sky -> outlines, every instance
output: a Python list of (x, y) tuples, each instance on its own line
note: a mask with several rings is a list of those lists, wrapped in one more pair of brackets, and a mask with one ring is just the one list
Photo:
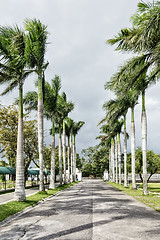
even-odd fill
[[(23, 28), (24, 19), (28, 18), (32, 19), (37, 18), (44, 24), (48, 26), (49, 35), (47, 48), (46, 59), (50, 63), (46, 72), (46, 79), (49, 83), (54, 78), (55, 74), (61, 76), (62, 86), (62, 91), (66, 92), (68, 99), (75, 103), (75, 109), (69, 116), (75, 121), (85, 121), (85, 124), (79, 132), (77, 139), (77, 151), (80, 153), (82, 149), (99, 144), (99, 140), (94, 139), (99, 135), (99, 127), (97, 127), (98, 122), (106, 115), (102, 108), (103, 103), (113, 97), (113, 93), (104, 90), (104, 85), (117, 70), (131, 55), (119, 53), (114, 50), (114, 46), (110, 46), (106, 44), (106, 40), (113, 37), (123, 28), (131, 26), (130, 18), (136, 11), (139, 0), (116, 0), (112, 1), (106, 0), (9, 0), (1, 2), (0, 13), (0, 25), (12, 25), (16, 24)], [(148, 149), (153, 149), (156, 153), (160, 153), (160, 148), (159, 144), (160, 134), (159, 127), (160, 119), (159, 90), (160, 85), (159, 83), (147, 89), (147, 100), (146, 104), (148, 119)], [(141, 103), (135, 108), (136, 128), (136, 146), (141, 146)], [(6, 96), (0, 97), (1, 103), (7, 105), (12, 103), (17, 96), (18, 88)], [(26, 81), (24, 85), (24, 93), (35, 89), (34, 83), (36, 79), (36, 75), (31, 75)], [(51, 143), (51, 139), (48, 129), (51, 127), (50, 122), (45, 120), (45, 142), (47, 145)], [(127, 130), (130, 135), (130, 110), (128, 113)], [(127, 146), (130, 150), (130, 139)], [(4, 86), (0, 86), (0, 90), (4, 90)], [(36, 113), (34, 115), (36, 119)]]

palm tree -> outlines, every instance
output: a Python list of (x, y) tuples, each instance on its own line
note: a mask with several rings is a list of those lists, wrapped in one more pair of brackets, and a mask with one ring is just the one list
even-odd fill
[(115, 140), (115, 160), (116, 166), (115, 164), (116, 172), (116, 183), (118, 183), (118, 144), (117, 139), (117, 135), (116, 133)]
[[(149, 81), (152, 82), (159, 76), (160, 69), (159, 64), (159, 46), (160, 42), (159, 38), (160, 30), (159, 31), (160, 17), (159, 13), (160, 11), (160, 5), (159, 1), (151, 3), (139, 2), (138, 7), (137, 13), (133, 15), (131, 19), (133, 27), (129, 29), (122, 29), (118, 35), (114, 38), (107, 41), (110, 45), (118, 44), (116, 49), (119, 50), (136, 53), (140, 55), (138, 61), (145, 62), (142, 66), (136, 77), (137, 79), (142, 74), (146, 74), (146, 73), (150, 66), (150, 74)], [(143, 106), (142, 113), (142, 131), (143, 161), (143, 176), (144, 174), (143, 183), (143, 192), (146, 196), (148, 194), (147, 185), (147, 175), (146, 158), (147, 132), (146, 127), (147, 125), (145, 108)], [(142, 91), (142, 99), (144, 99), (144, 91)]]
[[(51, 161), (51, 167), (50, 184), (50, 188), (55, 188), (55, 119), (57, 108), (59, 92), (61, 88), (61, 80), (59, 76), (55, 75), (55, 78), (51, 80), (51, 85), (47, 82), (45, 82), (45, 87), (44, 109), (44, 116), (52, 121), (52, 127), (51, 131), (52, 139)], [(27, 92), (23, 100), (25, 105), (27, 105), (26, 110), (37, 110), (38, 96), (37, 92), (33, 91), (34, 92)]]
[(68, 115), (74, 108), (74, 104), (70, 101), (67, 101), (67, 98), (65, 93), (63, 92), (61, 96), (59, 96), (59, 100), (57, 108), (56, 120), (58, 124), (59, 132), (59, 161), (60, 179), (60, 184), (62, 184), (62, 145), (61, 141), (62, 129), (63, 131), (63, 159), (64, 177), (64, 183), (66, 183), (66, 142), (65, 125), (65, 119)]
[(118, 136), (118, 158), (119, 172), (119, 184), (121, 184), (121, 145), (120, 136), (122, 129), (122, 127), (124, 123), (123, 119), (121, 119), (121, 120), (116, 122), (116, 129)]
[[(117, 98), (113, 100), (109, 100), (109, 101), (104, 103), (103, 108), (106, 112), (107, 110), (106, 118), (105, 116), (104, 121), (111, 122), (110, 125), (111, 123), (117, 121), (122, 115), (124, 119), (124, 121), (123, 119), (124, 125), (124, 186), (127, 187), (127, 140), (126, 123), (126, 117), (129, 106), (130, 108), (129, 100), (126, 95), (124, 96), (119, 96), (119, 94)], [(120, 142), (119, 140), (119, 151), (121, 151)], [(117, 177), (117, 183), (118, 181), (118, 175)], [(120, 153), (119, 155), (119, 160), (120, 158)], [(115, 83), (116, 85), (116, 82)], [(113, 86), (112, 87), (113, 89)]]
[(36, 19), (31, 20), (26, 18), (25, 23), (25, 29), (27, 32), (26, 40), (27, 42), (27, 59), (29, 59), (28, 63), (29, 67), (34, 68), (36, 73), (38, 77), (38, 134), (39, 152), (40, 174), (40, 191), (45, 191), (44, 185), (43, 168), (43, 104), (44, 82), (44, 71), (47, 67), (48, 63), (45, 62), (45, 57), (47, 41), (48, 32), (47, 31), (47, 26), (43, 25), (40, 21)]
[(77, 122), (73, 122), (72, 129), (73, 142), (71, 143), (73, 143), (72, 146), (73, 162), (73, 181), (76, 181), (76, 142), (75, 140), (76, 136), (81, 128), (85, 123), (84, 121), (81, 121)]
[(125, 78), (126, 74), (127, 76), (127, 81), (125, 81), (125, 87), (123, 83), (121, 87), (120, 86), (118, 91), (121, 92), (121, 95), (125, 95), (126, 91), (127, 93), (128, 88), (133, 88), (138, 91), (137, 92), (138, 94), (142, 93), (142, 115), (141, 119), (142, 133), (142, 142), (143, 162), (143, 191), (144, 195), (148, 195), (147, 184), (147, 160), (146, 156), (147, 148), (147, 121), (145, 105), (145, 92), (150, 82), (149, 77), (145, 74), (147, 73), (143, 71), (143, 75), (142, 72), (137, 79), (137, 72), (141, 71), (141, 68), (146, 64), (141, 62), (137, 65), (135, 58), (133, 58), (127, 62), (119, 71), (114, 77), (110, 83), (108, 83), (108, 85), (109, 89), (112, 85), (113, 88), (119, 78), (119, 85), (120, 85), (121, 81), (121, 79), (123, 79), (122, 84)]
[(59, 144), (58, 142), (59, 150), (59, 180), (61, 186), (62, 184), (62, 179), (63, 181), (62, 176), (62, 122), (61, 118), (56, 118), (56, 122), (55, 131), (58, 135), (59, 133)]
[(52, 81), (51, 86), (50, 84), (46, 82), (45, 85), (45, 94), (44, 109), (45, 113), (43, 114), (49, 119), (51, 119), (52, 123), (52, 141), (51, 158), (51, 171), (50, 180), (50, 184), (49, 188), (55, 189), (55, 118), (57, 107), (58, 98), (59, 92), (61, 88), (61, 81), (59, 76), (55, 75), (55, 77)]
[(71, 164), (70, 166), (71, 162), (70, 157), (71, 157), (70, 140), (72, 128), (73, 122), (73, 120), (67, 117), (66, 120), (66, 130), (65, 128), (66, 132), (66, 135), (68, 139), (68, 152), (67, 156), (68, 162), (67, 160), (68, 164), (68, 182), (70, 182), (70, 176)]
[(16, 182), (14, 199), (17, 201), (24, 201), (26, 198), (25, 194), (24, 173), (24, 169), (23, 146), (23, 83), (27, 77), (32, 71), (26, 68), (27, 59), (25, 55), (27, 50), (27, 46), (26, 44), (24, 31), (18, 28), (18, 26), (10, 27), (2, 26), (0, 29), (0, 54), (2, 62), (0, 65), (0, 84), (4, 83), (9, 82), (7, 87), (2, 94), (3, 95), (7, 93), (17, 86), (19, 87), (19, 113), (18, 124), (17, 147), (16, 171)]

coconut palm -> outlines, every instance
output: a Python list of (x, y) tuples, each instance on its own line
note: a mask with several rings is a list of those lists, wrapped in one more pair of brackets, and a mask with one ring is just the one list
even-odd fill
[(14, 198), (18, 201), (23, 201), (27, 198), (25, 197), (24, 180), (24, 169), (23, 146), (23, 85), (25, 80), (32, 71), (27, 69), (26, 65), (27, 61), (26, 54), (27, 48), (26, 44), (24, 31), (17, 26), (13, 27), (2, 26), (0, 29), (0, 55), (1, 59), (0, 70), (0, 84), (7, 83), (9, 84), (2, 94), (3, 95), (7, 93), (17, 86), (19, 87), (19, 115), (18, 124), (17, 147), (16, 170), (16, 180), (15, 193)]
[(72, 146), (73, 162), (73, 181), (76, 181), (76, 140), (75, 142), (76, 136), (81, 128), (85, 123), (84, 121), (80, 121), (78, 122), (73, 122), (72, 129), (72, 135), (73, 139)]
[(43, 104), (44, 82), (44, 70), (46, 69), (48, 64), (45, 60), (45, 56), (47, 43), (48, 32), (47, 31), (47, 26), (43, 25), (40, 21), (36, 19), (31, 20), (26, 18), (25, 23), (25, 29), (27, 33), (26, 41), (27, 43), (27, 59), (29, 59), (28, 63), (29, 67), (34, 68), (36, 73), (38, 77), (38, 134), (39, 152), (40, 174), (40, 188), (39, 186), (40, 191), (44, 191), (45, 190), (44, 186), (43, 167)]

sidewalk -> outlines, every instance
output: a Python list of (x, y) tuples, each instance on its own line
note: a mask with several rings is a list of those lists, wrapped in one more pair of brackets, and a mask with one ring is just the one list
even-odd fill
[[(12, 192), (10, 193), (1, 194), (0, 197), (0, 205), (3, 204), (7, 203), (8, 202), (14, 200), (14, 192)], [(25, 189), (26, 195), (27, 196), (31, 195), (37, 192), (38, 192), (38, 187), (34, 187), (36, 188), (29, 189)]]
[[(10, 192), (10, 193), (1, 194), (0, 197), (0, 205), (3, 204), (8, 203), (6, 202), (13, 201), (14, 199), (14, 192)], [(39, 191), (39, 187), (35, 187), (33, 188), (25, 189), (26, 195), (27, 196), (33, 195), (34, 194), (38, 192)], [(48, 189), (49, 185), (45, 185), (45, 189)], [(56, 186), (58, 186), (58, 183), (56, 183)]]

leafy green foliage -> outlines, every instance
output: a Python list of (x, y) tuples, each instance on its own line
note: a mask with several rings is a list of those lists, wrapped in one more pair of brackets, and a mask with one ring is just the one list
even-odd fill
[[(51, 145), (47, 146), (49, 147), (45, 146), (44, 145), (44, 150), (43, 154), (45, 155), (43, 155), (44, 159), (44, 168), (47, 168), (45, 169), (50, 170), (51, 168)], [(56, 146), (55, 151), (55, 171), (57, 175), (59, 172), (59, 153), (58, 146)]]
[[(151, 150), (150, 150), (148, 151), (147, 152), (147, 172), (150, 174), (147, 181), (149, 182), (150, 179), (153, 174), (158, 173), (160, 172), (160, 155), (156, 154)], [(143, 174), (143, 166), (142, 151), (140, 147), (138, 147), (135, 153), (136, 165), (136, 173), (140, 175), (141, 181), (143, 181), (142, 172)], [(127, 158), (127, 162), (128, 172), (131, 172), (131, 154), (128, 154)]]
[(86, 149), (83, 149), (81, 155), (82, 153), (83, 158), (82, 159), (82, 175), (85, 177), (91, 176), (98, 177), (102, 177), (105, 170), (106, 168), (108, 171), (109, 167), (109, 154), (108, 149), (106, 146), (100, 147), (102, 146), (98, 146), (94, 147), (90, 147)]
[[(17, 141), (17, 137), (18, 113), (16, 107), (12, 105), (10, 106), (4, 106), (0, 105), (0, 123), (1, 121), (0, 130), (0, 140), (2, 157), (8, 158), (7, 159), (11, 167), (15, 167), (16, 161)], [(37, 127), (37, 122), (34, 120), (27, 120), (28, 116), (26, 115), (25, 114), (24, 125), (24, 152), (25, 166), (27, 169), (31, 161), (38, 158), (38, 148)]]

